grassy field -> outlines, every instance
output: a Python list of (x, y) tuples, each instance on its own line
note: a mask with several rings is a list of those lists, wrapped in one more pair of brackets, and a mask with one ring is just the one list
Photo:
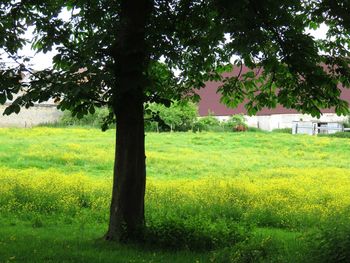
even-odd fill
[(58, 128), (35, 128), (31, 129), (0, 129), (0, 262), (349, 262), (350, 230), (350, 139), (303, 136), (293, 136), (288, 134), (251, 132), (243, 133), (150, 133), (146, 135), (147, 167), (148, 175), (146, 201), (147, 230), (144, 244), (129, 244), (125, 245), (107, 244), (100, 239), (106, 230), (111, 186), (114, 146), (114, 130), (101, 133), (98, 129)]

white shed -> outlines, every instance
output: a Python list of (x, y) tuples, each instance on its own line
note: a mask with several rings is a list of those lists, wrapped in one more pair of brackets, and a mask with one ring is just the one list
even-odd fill
[(336, 122), (330, 122), (310, 121), (293, 121), (292, 126), (292, 134), (307, 134), (311, 135), (324, 134), (330, 134), (342, 131), (344, 131), (344, 127), (342, 123)]

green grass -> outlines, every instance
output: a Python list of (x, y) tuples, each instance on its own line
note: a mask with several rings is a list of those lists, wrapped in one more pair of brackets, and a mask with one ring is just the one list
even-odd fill
[[(328, 242), (329, 223), (335, 217), (347, 219), (350, 215), (350, 163), (348, 159), (350, 152), (350, 141), (344, 138), (317, 137), (276, 133), (150, 133), (146, 134), (147, 170), (146, 216), (148, 229), (145, 234), (148, 241), (142, 245), (131, 244), (125, 245), (107, 244), (100, 239), (106, 231), (112, 174), (115, 130), (110, 130), (104, 133), (97, 129), (79, 128), (41, 128), (28, 129), (0, 129), (0, 262), (306, 262), (312, 262), (311, 256), (325, 248), (320, 245)], [(344, 256), (345, 250), (340, 252), (329, 249), (337, 262)], [(337, 234), (337, 240), (346, 244), (346, 235)], [(317, 228), (326, 229), (321, 234)]]
[(1, 262), (94, 262), (118, 262), (122, 263), (127, 262), (167, 262), (167, 259), (171, 258), (171, 262), (193, 262), (193, 260), (201, 261), (207, 257), (206, 253), (197, 253), (188, 251), (170, 252), (153, 249), (146, 249), (136, 244), (121, 245), (110, 243), (106, 243), (96, 238), (104, 230), (103, 227), (96, 225), (73, 225), (61, 224), (57, 225), (53, 222), (46, 227), (35, 228), (27, 222), (20, 221), (15, 223), (3, 223), (2, 226), (0, 241)]

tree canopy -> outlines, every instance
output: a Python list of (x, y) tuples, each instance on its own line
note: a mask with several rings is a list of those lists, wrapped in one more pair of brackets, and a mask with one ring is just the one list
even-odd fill
[[(249, 98), (248, 109), (253, 114), (264, 106), (273, 107), (278, 103), (290, 108), (316, 115), (320, 114), (319, 108), (336, 107), (337, 113), (345, 113), (348, 105), (339, 99), (339, 85), (349, 87), (349, 39), (350, 22), (347, 14), (350, 8), (348, 1), (297, 1), (293, 0), (283, 1), (247, 1), (204, 0), (198, 1), (160, 0), (149, 3), (150, 18), (147, 25), (145, 34), (149, 60), (145, 88), (145, 100), (161, 102), (171, 98), (178, 98), (185, 94), (195, 96), (192, 89), (202, 87), (205, 81), (222, 79), (221, 73), (226, 70), (232, 56), (236, 57), (236, 66), (245, 65), (252, 69), (261, 69), (258, 75), (256, 70), (224, 80), (226, 84), (220, 89), (224, 96), (223, 101), (230, 106), (235, 106), (245, 98)], [(15, 67), (2, 66), (0, 98), (2, 104), (20, 90), (24, 91), (23, 95), (17, 98), (5, 113), (18, 112), (20, 106), (30, 107), (37, 101), (41, 102), (53, 97), (58, 101), (60, 109), (69, 109), (79, 115), (94, 111), (94, 107), (113, 104), (113, 88), (116, 84), (113, 66), (116, 62), (113, 53), (119, 33), (121, 1), (96, 0), (92, 1), (17, 1), (2, 1), (0, 9), (0, 47), (19, 64)], [(27, 43), (23, 34), (29, 27), (34, 27), (33, 39), (29, 40), (34, 50), (46, 52), (56, 48), (58, 53), (53, 59), (53, 67), (36, 72), (30, 68), (30, 58), (19, 57), (16, 52)], [(304, 30), (309, 28), (314, 29), (324, 22), (329, 28), (326, 40), (316, 40)], [(24, 82), (19, 83), (19, 72), (28, 72), (30, 77)], [(181, 71), (178, 77), (172, 75), (174, 69)], [(59, 15), (62, 11), (68, 14), (65, 18)]]
[[(13, 94), (20, 93), (5, 110), (5, 114), (18, 113), (21, 107), (31, 107), (36, 102), (43, 102), (53, 97), (61, 110), (68, 109), (78, 116), (94, 112), (96, 107), (107, 106), (111, 112), (106, 118), (106, 125), (116, 119), (117, 125), (117, 142), (110, 224), (106, 239), (120, 240), (133, 235), (144, 227), (145, 166), (143, 113), (145, 102), (158, 102), (167, 104), (170, 99), (198, 98), (195, 92), (209, 80), (224, 81), (220, 90), (223, 102), (233, 107), (245, 100), (249, 113), (254, 114), (263, 107), (275, 107), (278, 103), (288, 108), (295, 108), (301, 112), (319, 116), (321, 108), (334, 108), (338, 114), (348, 113), (348, 103), (340, 99), (340, 86), (350, 88), (349, 44), (350, 38), (349, 0), (245, 0), (239, 1), (223, 0), (48, 0), (5, 0), (0, 3), (0, 51), (17, 63), (12, 66), (1, 64), (0, 73), (0, 104), (13, 99)], [(18, 51), (28, 42), (36, 52), (47, 52), (56, 49), (52, 67), (37, 71), (31, 68), (29, 57), (18, 55)], [(317, 40), (306, 30), (318, 28), (322, 23), (328, 26), (327, 39)], [(221, 73), (232, 70), (231, 59), (235, 58), (234, 67), (248, 67), (248, 71), (237, 70), (237, 75), (226, 77)], [(24, 33), (32, 27), (32, 39), (26, 40)], [(176, 77), (174, 71), (180, 72)]]

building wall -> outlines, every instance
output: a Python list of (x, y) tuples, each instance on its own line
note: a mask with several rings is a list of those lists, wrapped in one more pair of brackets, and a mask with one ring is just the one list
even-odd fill
[[(222, 82), (208, 81), (203, 88), (197, 91), (197, 93), (201, 98), (201, 99), (198, 105), (199, 111), (199, 115), (203, 117), (208, 115), (208, 113), (215, 116), (219, 119), (224, 120), (228, 119), (230, 115), (239, 114), (243, 114), (245, 117), (248, 125), (254, 127), (258, 127), (264, 130), (270, 131), (279, 128), (292, 128), (292, 121), (300, 121), (301, 119), (305, 121), (318, 120), (310, 115), (300, 114), (296, 110), (284, 108), (282, 105), (277, 105), (277, 107), (273, 109), (264, 108), (255, 115), (257, 116), (248, 116), (247, 111), (244, 106), (244, 103), (239, 104), (236, 108), (229, 108), (220, 102), (221, 96), (217, 91), (219, 87), (223, 84)], [(347, 117), (336, 115), (333, 107), (329, 109), (321, 109), (322, 115), (318, 121), (331, 122), (343, 122), (347, 120)], [(350, 104), (350, 89), (340, 87), (341, 93), (341, 98)], [(232, 72), (223, 74), (225, 76), (237, 76), (240, 69), (235, 67)], [(243, 68), (243, 73), (248, 69)]]
[(6, 107), (5, 105), (0, 105), (0, 127), (31, 127), (39, 124), (46, 123), (52, 123), (58, 120), (63, 113), (61, 111), (57, 110), (56, 105), (46, 104), (42, 104), (34, 106), (28, 109), (22, 108), (18, 115), (14, 113), (9, 116), (4, 116), (3, 113)]
[[(247, 110), (245, 109), (244, 105), (247, 101), (238, 105), (236, 108), (229, 108), (220, 102), (221, 94), (217, 92), (219, 87), (223, 84), (222, 82), (208, 81), (203, 88), (202, 88), (195, 92), (200, 96), (201, 100), (200, 100), (198, 105), (199, 111), (199, 116), (207, 116), (209, 112), (213, 115), (218, 116), (227, 116), (235, 114), (247, 114)], [(278, 105), (273, 109), (263, 108), (255, 115), (264, 116), (279, 114), (298, 114), (298, 111), (291, 109), (284, 108), (282, 105)], [(342, 87), (339, 87), (341, 91), (340, 98), (346, 101), (350, 104), (350, 89)], [(232, 72), (222, 74), (226, 77), (231, 76), (237, 76), (240, 70), (237, 66)], [(334, 107), (329, 109), (321, 109), (321, 113), (335, 113)], [(243, 67), (242, 73), (247, 72), (247, 68)]]
[[(244, 115), (247, 124), (251, 127), (256, 127), (265, 130), (270, 131), (274, 129), (283, 128), (292, 128), (292, 122), (301, 120), (306, 121), (312, 121), (317, 120), (323, 122), (343, 122), (347, 121), (348, 117), (346, 116), (338, 116), (334, 113), (325, 113), (318, 119), (310, 115), (300, 114), (276, 114), (268, 115), (250, 116)], [(221, 121), (227, 120), (230, 116), (217, 116)]]

